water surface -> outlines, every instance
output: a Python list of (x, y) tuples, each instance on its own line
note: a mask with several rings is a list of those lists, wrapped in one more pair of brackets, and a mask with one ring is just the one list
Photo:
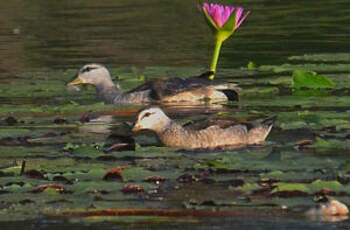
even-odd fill
[[(1, 8), (0, 45), (0, 68), (3, 73), (13, 73), (33, 70), (77, 68), (83, 64), (90, 62), (103, 63), (111, 67), (124, 66), (191, 66), (206, 67), (210, 60), (212, 49), (212, 36), (197, 8), (198, 1), (144, 0), (124, 1), (107, 0), (102, 2), (90, 1), (70, 1), (66, 0), (51, 2), (40, 0), (34, 3), (20, 0), (3, 3)], [(350, 48), (347, 36), (349, 32), (349, 11), (348, 2), (344, 0), (326, 1), (298, 1), (249, 0), (244, 2), (234, 1), (233, 2), (251, 10), (251, 14), (233, 38), (225, 42), (219, 62), (219, 68), (234, 68), (245, 66), (250, 60), (260, 64), (280, 64), (289, 56), (307, 53), (347, 52)]]
[[(90, 0), (34, 1), (15, 0), (3, 2), (0, 8), (0, 133), (0, 216), (4, 229), (16, 226), (32, 229), (95, 228), (97, 222), (108, 228), (124, 228), (131, 223), (133, 227), (141, 229), (148, 227), (163, 229), (164, 225), (174, 228), (197, 229), (229, 229), (236, 228), (257, 229), (286, 228), (291, 229), (346, 228), (350, 224), (348, 218), (324, 218), (305, 215), (306, 211), (329, 199), (337, 199), (349, 205), (350, 141), (349, 90), (350, 86), (349, 3), (344, 0), (275, 1), (271, 0), (222, 1), (240, 5), (253, 11), (234, 36), (224, 43), (218, 66), (218, 77), (226, 81), (239, 83), (243, 90), (241, 101), (217, 105), (173, 106), (165, 108), (171, 117), (182, 123), (217, 114), (246, 121), (278, 115), (278, 121), (264, 146), (228, 151), (193, 152), (161, 147), (152, 134), (142, 134), (136, 137), (138, 145), (135, 151), (103, 153), (103, 145), (112, 131), (121, 130), (124, 122), (133, 122), (140, 106), (108, 106), (96, 101), (93, 89), (88, 87), (78, 92), (69, 92), (65, 85), (82, 65), (91, 62), (106, 64), (124, 89), (130, 89), (142, 83), (144, 78), (149, 79), (165, 76), (189, 76), (201, 73), (207, 69), (211, 56), (213, 41), (209, 30), (197, 8), (198, 1), (144, 0), (107, 0), (98, 2)], [(141, 209), (145, 208), (164, 209), (206, 209), (242, 211), (241, 215), (216, 219), (145, 217), (114, 218), (55, 218), (68, 210), (111, 209), (109, 208)], [(292, 88), (292, 72), (296, 69), (315, 71), (326, 75), (336, 83), (335, 90), (296, 93)], [(128, 166), (122, 180), (109, 181), (101, 180), (107, 171), (118, 166)], [(121, 191), (124, 185), (131, 183), (141, 185), (146, 192), (125, 195)], [(42, 184), (62, 184), (64, 193), (51, 188), (41, 192), (32, 192)], [(159, 185), (143, 181), (149, 175), (162, 176), (167, 180)], [(24, 160), (29, 174), (20, 175), (21, 165)], [(255, 69), (244, 69), (251, 60), (257, 65)], [(85, 122), (87, 116), (92, 119), (99, 117), (99, 122)], [(313, 143), (305, 146), (296, 143), (307, 140)], [(245, 211), (252, 212), (251, 216), (243, 215)]]

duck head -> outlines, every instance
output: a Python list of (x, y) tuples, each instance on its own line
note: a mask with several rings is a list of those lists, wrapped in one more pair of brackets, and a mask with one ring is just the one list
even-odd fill
[(145, 109), (141, 111), (138, 115), (134, 126), (132, 130), (134, 132), (140, 131), (143, 130), (151, 130), (157, 132), (161, 132), (167, 125), (170, 121), (171, 121), (163, 111), (158, 107), (150, 107), (152, 108)]
[(90, 84), (96, 86), (109, 85), (113, 85), (110, 74), (106, 67), (102, 65), (98, 64), (87, 64), (82, 67), (77, 74), (76, 78), (71, 82), (66, 85), (71, 86), (81, 84)]

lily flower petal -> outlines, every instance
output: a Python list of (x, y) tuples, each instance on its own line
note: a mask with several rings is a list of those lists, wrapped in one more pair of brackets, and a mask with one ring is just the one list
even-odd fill
[[(202, 8), (201, 8), (206, 18), (209, 23), (209, 25), (213, 26), (214, 31), (220, 31), (221, 29), (228, 30), (232, 30), (232, 34), (242, 23), (246, 18), (249, 15), (250, 11), (249, 11), (242, 17), (244, 9), (242, 7), (238, 6), (239, 7), (218, 4), (214, 3), (203, 3)], [(235, 17), (232, 19), (231, 21), (231, 17)], [(230, 25), (225, 25), (227, 23)]]
[(203, 7), (208, 14), (215, 23), (219, 29), (220, 28), (227, 22), (228, 18), (229, 19), (235, 8), (232, 6), (226, 6), (218, 4), (213, 3), (209, 4), (207, 3), (203, 3)]
[(238, 7), (236, 15), (236, 24), (234, 30), (238, 29), (238, 28), (246, 18), (249, 15), (250, 11), (248, 11), (241, 19), (241, 17), (243, 13), (243, 9), (242, 7)]

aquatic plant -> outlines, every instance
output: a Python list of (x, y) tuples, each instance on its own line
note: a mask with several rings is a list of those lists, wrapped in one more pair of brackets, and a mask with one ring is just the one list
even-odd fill
[[(201, 10), (203, 13), (208, 24), (212, 30), (214, 35), (216, 39), (216, 42), (212, 59), (210, 67), (210, 70), (215, 73), (218, 59), (221, 47), (223, 42), (231, 36), (239, 27), (246, 18), (250, 12), (249, 10), (244, 16), (243, 13), (244, 9), (241, 7), (229, 6), (213, 3), (203, 3)], [(214, 74), (210, 76), (210, 79), (214, 79)]]

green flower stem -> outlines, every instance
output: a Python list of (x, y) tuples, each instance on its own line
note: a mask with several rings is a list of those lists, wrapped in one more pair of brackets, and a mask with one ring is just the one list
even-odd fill
[(218, 60), (220, 51), (223, 41), (221, 39), (217, 39), (216, 42), (216, 43), (213, 56), (212, 59), (210, 67), (210, 71), (214, 72), (214, 74), (209, 77), (212, 81), (214, 79), (215, 75), (214, 75), (216, 72), (216, 67)]

